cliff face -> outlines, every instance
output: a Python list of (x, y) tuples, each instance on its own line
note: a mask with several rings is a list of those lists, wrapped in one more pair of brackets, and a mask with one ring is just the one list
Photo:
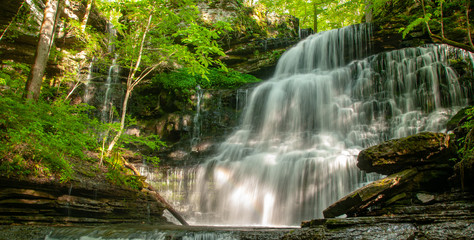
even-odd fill
[(280, 16), (270, 13), (263, 9), (247, 7), (237, 0), (225, 0), (215, 4), (211, 1), (201, 1), (198, 5), (204, 22), (226, 21), (231, 22), (233, 30), (230, 34), (223, 37), (220, 43), (221, 47), (225, 50), (226, 56), (221, 59), (227, 65), (231, 68), (240, 72), (254, 75), (261, 78), (266, 78), (270, 76), (279, 57), (284, 51), (299, 41), (299, 20), (292, 16)]
[[(44, 9), (44, 1), (28, 1), (0, 0), (2, 7), (0, 10), (0, 24), (2, 31), (6, 30), (3, 37), (0, 42), (0, 58), (4, 61), (10, 60), (18, 63), (22, 63), (30, 65), (33, 63), (38, 40), (38, 36)], [(50, 58), (46, 71), (47, 77), (59, 77), (68, 72), (75, 72), (85, 60), (86, 56), (79, 46), (79, 39), (75, 36), (66, 28), (65, 21), (72, 19), (81, 21), (84, 16), (86, 6), (78, 1), (67, 1), (62, 4), (60, 10), (60, 17), (63, 21), (59, 21), (57, 35), (52, 50), (53, 52), (57, 52), (59, 57)], [(93, 6), (90, 14), (88, 24), (100, 32), (106, 32), (106, 21)]]

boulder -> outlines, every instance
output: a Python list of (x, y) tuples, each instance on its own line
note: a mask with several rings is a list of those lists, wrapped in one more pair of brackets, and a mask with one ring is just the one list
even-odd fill
[(333, 204), (323, 211), (324, 218), (333, 218), (345, 214), (349, 214), (353, 212), (358, 212), (383, 199), (389, 198), (399, 192), (398, 190), (413, 179), (417, 174), (418, 172), (416, 168), (412, 168), (389, 176), (371, 183), (349, 194)]
[(375, 172), (386, 175), (391, 174), (414, 167), (431, 164), (450, 164), (449, 160), (455, 150), (453, 144), (450, 144), (450, 138), (448, 134), (426, 132), (399, 139), (391, 140), (375, 146), (370, 147), (360, 152), (357, 165), (361, 170), (368, 172)]
[(432, 202), (435, 198), (435, 196), (431, 194), (423, 193), (418, 193), (417, 195), (416, 193), (416, 197), (420, 202), (425, 203), (427, 203)]

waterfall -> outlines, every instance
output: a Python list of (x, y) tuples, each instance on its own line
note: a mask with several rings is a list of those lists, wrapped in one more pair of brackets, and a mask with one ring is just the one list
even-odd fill
[(93, 71), (93, 64), (95, 60), (94, 57), (90, 63), (89, 62), (88, 73), (86, 79), (86, 80), (84, 83), (85, 87), (84, 88), (83, 102), (88, 104), (92, 96), (91, 95), (91, 90), (89, 85), (93, 77), (92, 75)]
[(249, 89), (238, 89), (236, 93), (236, 111), (242, 110), (246, 104), (248, 99), (248, 95)]
[(108, 73), (105, 84), (105, 93), (101, 110), (101, 118), (102, 122), (109, 122), (113, 120), (113, 115), (111, 111), (112, 111), (113, 103), (112, 98), (114, 86), (118, 83), (119, 73), (119, 68), (116, 62), (116, 57), (115, 57), (112, 62), (111, 66), (109, 68)]
[[(168, 169), (160, 168), (159, 169), (143, 164), (135, 164), (141, 176), (145, 176), (147, 178), (147, 182), (151, 184), (166, 200), (180, 212), (185, 213), (190, 211), (190, 203), (186, 202), (190, 193), (188, 190), (194, 188), (194, 182), (196, 178), (196, 167), (178, 168), (166, 168)], [(175, 221), (174, 217), (169, 217), (168, 221)], [(181, 224), (177, 220), (176, 224)]]
[(196, 112), (193, 118), (193, 130), (192, 134), (191, 147), (199, 143), (201, 135), (201, 123), (202, 125), (201, 116), (201, 101), (203, 97), (204, 91), (199, 85), (196, 88)]
[(279, 61), (274, 77), (253, 89), (243, 113), (243, 119), (240, 128), (221, 144), (215, 157), (198, 167), (193, 192), (188, 199), (196, 213), (193, 219), (199, 224), (238, 225), (299, 225), (301, 221), (322, 217), (322, 211), (329, 205), (362, 185), (379, 177), (362, 172), (356, 166), (357, 155), (364, 148), (392, 138), (402, 137), (423, 131), (442, 131), (446, 120), (458, 109), (468, 103), (469, 91), (459, 85), (457, 73), (449, 65), (447, 56), (464, 51), (442, 45), (429, 45), (419, 48), (410, 48), (383, 53), (369, 57), (371, 28), (367, 25), (358, 25), (312, 35), (285, 53)]

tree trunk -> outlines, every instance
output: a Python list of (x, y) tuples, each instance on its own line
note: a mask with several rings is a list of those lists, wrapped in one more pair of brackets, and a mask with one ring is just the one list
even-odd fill
[[(187, 226), (189, 225), (186, 221), (172, 206), (172, 205), (167, 202), (158, 192), (155, 188), (150, 185), (148, 185), (147, 189), (151, 192), (158, 201), (162, 203), (169, 212), (179, 221), (182, 225)], [(122, 158), (125, 167), (129, 168), (136, 176), (142, 176), (138, 170), (131, 164), (126, 161), (126, 160)]]
[(119, 131), (115, 136), (111, 143), (110, 143), (108, 148), (107, 150), (107, 154), (108, 156), (111, 152), (113, 148), (119, 139), (124, 130), (126, 114), (127, 110), (128, 102), (131, 92), (131, 90), (127, 88), (126, 94), (125, 95), (123, 104), (122, 109), (121, 122)]
[(125, 125), (125, 121), (128, 102), (128, 100), (133, 89), (139, 82), (142, 78), (135, 79), (135, 75), (140, 66), (143, 51), (146, 37), (148, 32), (150, 28), (152, 18), (152, 14), (151, 12), (149, 17), (147, 25), (141, 40), (139, 54), (138, 53), (138, 58), (135, 66), (132, 70), (127, 79), (127, 88), (126, 93), (124, 99), (121, 118), (121, 123), (119, 132), (116, 135), (112, 141), (109, 145), (107, 152), (107, 154), (110, 154), (114, 146), (117, 142), (123, 132)]
[(86, 32), (85, 31), (89, 17), (92, 6), (92, 4), (93, 0), (88, 0), (85, 12), (84, 17), (82, 21), (81, 26), (82, 32)]
[(372, 0), (366, 0), (366, 7), (365, 5), (366, 16), (365, 14), (366, 23), (369, 23), (373, 21), (373, 4)]
[(474, 48), (474, 44), (473, 44), (471, 35), (470, 26), (469, 16), (470, 6), (470, 0), (469, 0), (467, 1), (466, 2), (466, 17), (467, 31), (468, 39), (469, 43), (468, 41), (470, 47), (473, 48)]
[(443, 12), (443, 1), (440, 1), (440, 17), (441, 31), (441, 35), (443, 39), (445, 37), (444, 32), (444, 27)]
[(24, 98), (31, 99), (37, 100), (39, 98), (42, 81), (44, 74), (50, 51), (50, 47), (53, 40), (54, 34), (55, 17), (58, 9), (59, 0), (48, 0), (44, 12), (44, 16), (40, 31), (39, 39), (37, 49), (35, 55), (35, 60), (30, 72), (25, 88)]
[[(424, 0), (421, 0), (422, 8), (423, 12), (423, 16), (425, 19), (427, 15), (426, 12)], [(425, 21), (425, 25), (430, 35), (432, 35), (433, 34), (430, 28), (429, 21)]]
[(313, 22), (314, 33), (317, 33), (318, 31), (318, 5), (315, 0), (313, 3), (314, 10), (313, 8), (314, 12), (314, 24)]

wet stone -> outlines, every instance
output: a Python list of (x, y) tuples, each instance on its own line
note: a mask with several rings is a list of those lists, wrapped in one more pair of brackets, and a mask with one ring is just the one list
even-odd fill
[(423, 203), (428, 203), (434, 200), (435, 199), (434, 195), (423, 193), (418, 193), (417, 195), (416, 193), (416, 198)]

